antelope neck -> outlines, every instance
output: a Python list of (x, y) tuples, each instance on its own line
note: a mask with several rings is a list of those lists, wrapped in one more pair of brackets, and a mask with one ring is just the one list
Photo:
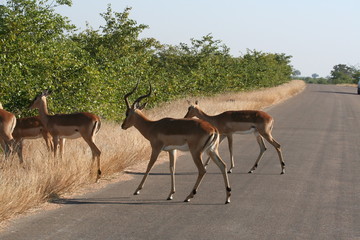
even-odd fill
[(42, 100), (39, 107), (38, 108), (41, 121), (45, 127), (46, 126), (47, 126), (49, 114), (48, 113), (47, 104), (46, 99), (42, 99)]
[(198, 107), (197, 111), (198, 109), (198, 113), (197, 117), (210, 123), (213, 124), (213, 117), (207, 114), (200, 109)]
[(138, 110), (134, 113), (136, 114), (135, 117), (134, 127), (147, 139), (149, 139), (149, 131), (153, 123), (154, 122), (149, 119), (139, 110)]

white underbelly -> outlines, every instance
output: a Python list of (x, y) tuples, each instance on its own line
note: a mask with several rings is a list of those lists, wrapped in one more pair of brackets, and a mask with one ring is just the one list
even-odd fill
[(243, 131), (237, 131), (233, 133), (235, 134), (250, 134), (255, 132), (257, 130), (254, 128), (250, 128), (249, 130)]
[(56, 135), (61, 138), (72, 139), (80, 138), (81, 136), (79, 132), (79, 130), (77, 126), (62, 126), (56, 125), (55, 128), (56, 131), (55, 132)]
[(189, 151), (189, 147), (188, 144), (183, 144), (185, 145), (171, 145), (165, 146), (161, 149), (164, 151), (178, 150), (183, 151)]
[(70, 139), (74, 139), (82, 137), (81, 136), (79, 132), (74, 132), (73, 134), (59, 135), (60, 138)]

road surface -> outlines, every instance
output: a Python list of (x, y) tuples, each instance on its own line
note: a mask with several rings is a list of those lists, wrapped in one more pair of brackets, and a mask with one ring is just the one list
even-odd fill
[[(235, 137), (235, 169), (229, 176), (232, 189), (231, 204), (225, 205), (225, 191), (222, 175), (212, 162), (195, 198), (189, 203), (183, 202), (195, 182), (197, 175), (196, 168), (188, 154), (181, 156), (177, 164), (176, 186), (177, 190), (173, 201), (166, 201), (170, 188), (170, 177), (167, 163), (155, 166), (140, 195), (136, 196), (132, 195), (142, 177), (141, 172), (131, 172), (133, 180), (112, 184), (100, 191), (71, 199), (62, 199), (60, 208), (18, 219), (0, 234), (0, 240), (43, 240), (74, 239), (78, 240), (107, 239), (214, 239), (218, 240), (235, 239), (360, 239), (360, 96), (355, 94), (356, 89), (351, 87), (309, 85), (303, 93), (279, 105), (267, 110), (275, 119), (273, 135), (277, 141), (281, 143), (286, 165), (286, 175), (280, 175), (281, 170), (276, 151), (267, 143), (268, 149), (254, 174), (247, 174), (254, 162), (259, 150), (254, 135), (239, 135)], [(229, 165), (229, 155), (227, 151), (227, 144), (223, 142), (220, 153)]]

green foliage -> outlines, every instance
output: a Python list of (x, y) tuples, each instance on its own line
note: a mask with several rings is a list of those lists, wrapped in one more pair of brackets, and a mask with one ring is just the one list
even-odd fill
[(19, 114), (25, 110), (23, 106), (29, 105), (29, 101), (40, 89), (51, 88), (55, 86), (59, 87), (59, 84), (65, 76), (64, 71), (71, 71), (75, 61), (71, 47), (75, 47), (66, 39), (65, 33), (75, 28), (65, 18), (54, 12), (53, 8), (44, 1), (20, 0), (14, 0), (12, 1), (7, 1), (7, 6), (2, 6), (0, 12), (0, 70), (1, 82), (0, 95), (5, 107), (10, 109)]
[(295, 69), (293, 69), (292, 76), (295, 80), (296, 79), (299, 77), (300, 77), (301, 73), (299, 70)]
[(305, 81), (306, 83), (313, 84), (330, 84), (329, 79), (327, 78), (320, 78), (307, 77), (303, 78), (299, 78)]
[(330, 82), (334, 84), (345, 83), (357, 83), (360, 79), (359, 80), (360, 71), (354, 67), (351, 67), (344, 64), (339, 64), (334, 66), (332, 71), (331, 72)]
[(53, 93), (49, 100), (49, 109), (54, 112), (70, 113), (76, 111), (90, 111), (110, 120), (121, 120), (124, 116), (125, 107), (123, 97), (140, 79), (142, 83), (138, 94), (146, 93), (150, 81), (155, 93), (149, 101), (151, 105), (191, 95), (211, 95), (217, 93), (275, 86), (289, 80), (293, 70), (290, 64), (290, 56), (248, 50), (243, 56), (234, 57), (229, 54), (229, 48), (209, 34), (199, 39), (191, 39), (190, 44), (181, 43), (175, 46), (163, 45), (153, 38), (139, 38), (140, 33), (148, 27), (129, 18), (131, 8), (127, 8), (121, 13), (113, 12), (110, 5), (105, 13), (101, 14), (105, 21), (105, 25), (96, 30), (89, 28), (81, 32), (74, 32), (75, 28), (66, 18), (54, 12), (54, 8), (59, 5), (71, 5), (71, 0), (43, 1), (31, 0), (8, 0), (6, 5), (0, 7), (0, 100), (6, 108), (21, 117), (36, 113), (30, 112), (27, 108), (33, 98), (44, 89), (51, 89)]
[(358, 68), (352, 66), (348, 66), (344, 64), (339, 64), (334, 66), (332, 71), (331, 72), (331, 76), (329, 76), (325, 78), (320, 78), (318, 77), (319, 75), (315, 73), (310, 77), (298, 77), (296, 78), (301, 79), (308, 83), (313, 84), (347, 84), (345, 83), (352, 84), (357, 84), (360, 79), (360, 69), (356, 69)]
[(314, 73), (310, 76), (315, 79), (319, 77), (320, 76), (316, 73)]

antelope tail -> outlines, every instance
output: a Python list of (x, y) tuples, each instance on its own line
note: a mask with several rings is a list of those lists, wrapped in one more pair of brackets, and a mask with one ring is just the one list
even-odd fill
[(13, 120), (11, 127), (11, 134), (13, 132), (16, 125), (16, 117), (14, 117)]
[(204, 146), (203, 151), (208, 151), (206, 150), (212, 149), (212, 150), (216, 148), (219, 144), (220, 135), (217, 130), (212, 134), (210, 135), (206, 142)]
[(92, 134), (92, 136), (96, 135), (99, 131), (101, 126), (101, 121), (99, 120), (100, 121), (96, 121), (93, 127)]

